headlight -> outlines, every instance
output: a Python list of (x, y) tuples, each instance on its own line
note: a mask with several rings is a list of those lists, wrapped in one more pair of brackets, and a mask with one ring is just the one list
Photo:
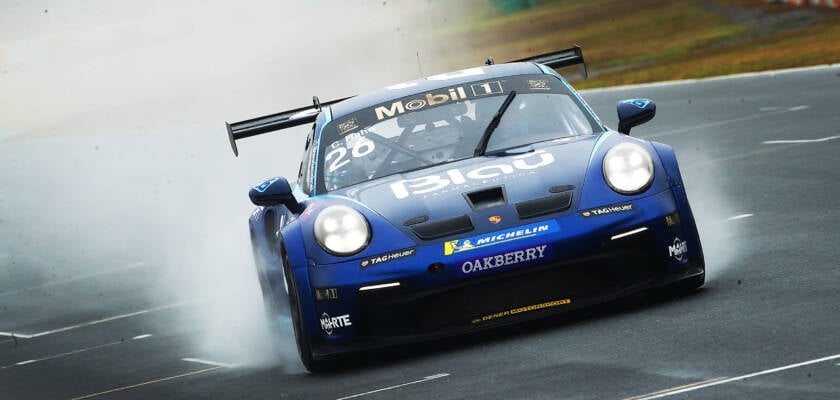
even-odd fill
[(314, 231), (316, 239), (322, 248), (329, 253), (339, 256), (348, 256), (359, 252), (368, 244), (370, 237), (370, 229), (367, 221), (358, 211), (346, 206), (337, 205), (325, 207), (315, 219)]
[(603, 162), (603, 174), (608, 185), (615, 191), (621, 194), (630, 195), (637, 194), (647, 189), (653, 180), (653, 164), (650, 154), (643, 148), (637, 144), (629, 143), (622, 143), (615, 146), (607, 152)]

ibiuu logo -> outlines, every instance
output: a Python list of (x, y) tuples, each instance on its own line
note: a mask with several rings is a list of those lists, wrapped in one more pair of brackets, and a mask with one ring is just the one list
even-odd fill
[(512, 161), (508, 163), (488, 164), (482, 165), (465, 172), (458, 169), (450, 169), (441, 174), (430, 175), (412, 179), (397, 181), (389, 186), (397, 199), (403, 199), (413, 195), (419, 195), (434, 192), (445, 188), (450, 185), (460, 185), (466, 183), (470, 180), (486, 180), (514, 174), (518, 171), (532, 170), (552, 164), (555, 160), (553, 155), (542, 150), (531, 153), (512, 157)]

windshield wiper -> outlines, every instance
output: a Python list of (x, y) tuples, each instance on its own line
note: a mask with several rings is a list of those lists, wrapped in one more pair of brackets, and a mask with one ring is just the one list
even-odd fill
[(499, 124), (502, 116), (509, 106), (516, 95), (516, 91), (511, 91), (505, 99), (498, 111), (493, 117), (490, 123), (485, 130), (474, 152), (474, 157), (484, 156), (490, 137)]

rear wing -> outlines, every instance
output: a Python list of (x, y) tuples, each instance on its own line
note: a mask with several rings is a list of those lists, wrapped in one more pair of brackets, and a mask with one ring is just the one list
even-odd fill
[(226, 126), (230, 143), (235, 156), (238, 156), (238, 149), (235, 141), (245, 138), (292, 127), (306, 124), (314, 122), (322, 107), (327, 107), (331, 105), (348, 99), (349, 97), (322, 103), (318, 100), (317, 96), (313, 96), (313, 105), (299, 108), (270, 115), (255, 118), (238, 122), (230, 123), (226, 122)]
[[(238, 156), (237, 140), (266, 133), (314, 122), (321, 109), (351, 98), (352, 96), (323, 103), (320, 102), (317, 96), (313, 96), (313, 105), (233, 123), (225, 122), (229, 139), (234, 155)], [(512, 61), (510, 62), (533, 62), (545, 65), (552, 68), (559, 68), (574, 65), (580, 65), (582, 75), (587, 78), (588, 74), (581, 47), (575, 44), (574, 47), (567, 49), (544, 54)], [(486, 64), (490, 65), (494, 64), (492, 57), (488, 57)]]
[[(588, 73), (582, 51), (581, 46), (575, 45), (571, 48), (544, 54), (512, 61), (510, 62), (533, 62), (545, 65), (554, 69), (574, 65), (580, 65), (580, 70), (585, 80), (588, 76)], [(492, 65), (492, 58), (489, 58), (487, 63)]]

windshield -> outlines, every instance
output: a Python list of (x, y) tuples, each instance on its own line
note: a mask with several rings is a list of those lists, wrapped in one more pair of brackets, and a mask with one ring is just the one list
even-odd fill
[(368, 180), (472, 157), (481, 137), (510, 90), (516, 90), (517, 94), (504, 114), (489, 140), (486, 153), (524, 146), (532, 143), (592, 133), (597, 127), (578, 102), (558, 79), (552, 76), (539, 75), (515, 77), (501, 81), (481, 82), (440, 89), (360, 111), (333, 122), (324, 129), (319, 156), (319, 192), (335, 190)]

